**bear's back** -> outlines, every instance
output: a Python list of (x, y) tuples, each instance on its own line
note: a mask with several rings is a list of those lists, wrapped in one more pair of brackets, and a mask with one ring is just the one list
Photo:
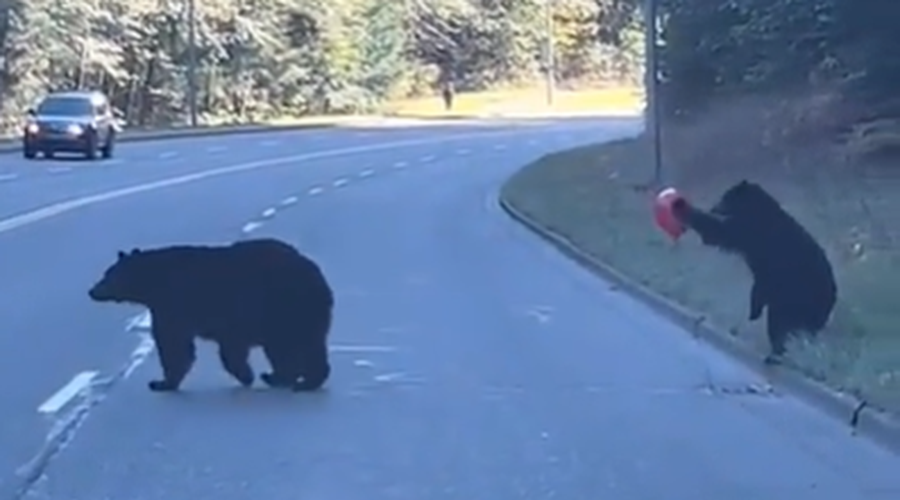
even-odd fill
[[(329, 306), (333, 306), (333, 294), (321, 269), (313, 260), (299, 252), (296, 248), (282, 241), (270, 238), (239, 241), (223, 249), (227, 256), (227, 261), (236, 268), (236, 273), (242, 278), (280, 294), (301, 295), (307, 300), (324, 300)], [(264, 283), (258, 284), (257, 279), (265, 279)]]
[(311, 260), (286, 243), (272, 239), (257, 239), (219, 246), (174, 246), (149, 251), (144, 255), (154, 260), (152, 264), (168, 277), (164, 282), (167, 290), (160, 294), (162, 303), (154, 306), (180, 310), (180, 314), (205, 318), (212, 316), (223, 318), (233, 315), (255, 315), (271, 309), (311, 307), (328, 308), (333, 307), (333, 294), (319, 267)]
[(735, 214), (734, 222), (740, 225), (746, 233), (744, 240), (747, 245), (745, 255), (751, 268), (765, 274), (767, 280), (779, 283), (773, 288), (788, 295), (797, 293), (797, 287), (802, 288), (806, 292), (813, 291), (817, 294), (832, 296), (836, 293), (836, 284), (832, 268), (825, 251), (808, 230), (768, 193), (756, 186), (765, 196), (745, 197), (740, 213)]

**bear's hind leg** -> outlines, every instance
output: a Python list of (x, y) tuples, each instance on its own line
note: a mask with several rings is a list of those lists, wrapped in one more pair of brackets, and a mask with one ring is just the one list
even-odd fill
[(314, 391), (319, 389), (323, 386), (330, 376), (331, 372), (331, 368), (328, 357), (328, 351), (326, 343), (324, 341), (320, 344), (301, 353), (300, 359), (302, 360), (301, 372), (302, 380), (294, 385), (293, 390), (298, 391)]
[(272, 371), (260, 374), (260, 378), (264, 383), (273, 388), (291, 388), (295, 385), (301, 374), (300, 362), (296, 359), (295, 350), (288, 348), (280, 343), (269, 342), (262, 346), (265, 355), (271, 365)]
[(786, 313), (783, 307), (775, 306), (769, 303), (767, 318), (767, 334), (771, 350), (769, 355), (763, 360), (767, 364), (777, 364), (786, 352), (786, 344), (791, 331), (791, 326)]
[(254, 371), (250, 365), (248, 360), (250, 352), (250, 346), (239, 342), (229, 341), (219, 343), (219, 355), (222, 366), (224, 370), (237, 380), (243, 387), (249, 387), (253, 384), (255, 377)]

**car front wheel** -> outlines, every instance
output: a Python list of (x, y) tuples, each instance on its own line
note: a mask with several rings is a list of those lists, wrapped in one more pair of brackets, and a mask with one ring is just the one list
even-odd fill
[(110, 131), (107, 136), (106, 142), (101, 150), (101, 154), (104, 159), (112, 158), (114, 151), (115, 137), (115, 133), (112, 131)]
[(93, 160), (97, 159), (98, 153), (98, 142), (96, 133), (88, 137), (84, 152), (85, 156), (88, 160)]
[(28, 142), (23, 142), (22, 152), (24, 159), (35, 159), (37, 155), (38, 150), (35, 144), (31, 144)]

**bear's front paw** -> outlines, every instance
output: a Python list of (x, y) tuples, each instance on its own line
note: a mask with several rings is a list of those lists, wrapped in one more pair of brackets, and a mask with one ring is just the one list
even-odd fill
[(316, 381), (309, 380), (303, 379), (290, 384), (290, 390), (293, 392), (311, 392), (318, 391), (322, 386), (324, 384)]
[(774, 353), (769, 353), (763, 360), (763, 364), (768, 366), (772, 366), (781, 365), (783, 360), (782, 361), (782, 356)]
[(241, 386), (245, 388), (248, 388), (252, 386), (255, 380), (255, 375), (251, 369), (244, 371), (232, 374), (234, 378), (238, 381)]
[(675, 217), (679, 219), (683, 219), (687, 213), (691, 208), (688, 202), (683, 198), (676, 198), (671, 205), (671, 209), (672, 213)]
[(284, 389), (289, 389), (293, 390), (295, 386), (298, 382), (294, 380), (287, 380), (275, 373), (264, 373), (260, 375), (260, 379), (271, 388)]
[(156, 392), (173, 392), (178, 390), (178, 385), (165, 380), (153, 380), (148, 383), (148, 387), (151, 391)]
[(267, 372), (260, 374), (260, 379), (267, 385), (272, 388), (281, 388), (286, 387), (284, 383), (276, 377), (274, 373)]
[(238, 377), (238, 381), (242, 387), (247, 388), (251, 387), (253, 385), (255, 378), (251, 373), (249, 376), (243, 376), (239, 378)]

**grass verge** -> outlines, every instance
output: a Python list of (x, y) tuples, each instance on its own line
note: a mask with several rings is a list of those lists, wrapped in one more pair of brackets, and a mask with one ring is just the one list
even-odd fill
[[(675, 245), (664, 238), (652, 223), (650, 208), (653, 191), (646, 188), (646, 180), (651, 178), (652, 157), (646, 140), (639, 138), (589, 146), (549, 155), (519, 171), (501, 190), (505, 201), (549, 229), (569, 239), (573, 244), (646, 286), (692, 310), (700, 312), (763, 354), (767, 347), (762, 322), (750, 323), (746, 321), (750, 278), (742, 264), (734, 258), (704, 247), (690, 234)], [(770, 189), (790, 211), (824, 243), (831, 256), (841, 287), (841, 299), (831, 324), (815, 343), (794, 343), (790, 348), (791, 361), (807, 374), (838, 389), (855, 393), (883, 408), (900, 412), (900, 337), (894, 334), (900, 320), (896, 299), (900, 294), (900, 258), (894, 245), (875, 243), (871, 213), (900, 214), (900, 190), (896, 183), (860, 184), (837, 178), (805, 178), (802, 183), (757, 172), (752, 177)], [(737, 176), (702, 175), (678, 185), (700, 204), (710, 204)]]
[(385, 105), (381, 110), (387, 114), (414, 117), (468, 117), (492, 113), (554, 113), (563, 114), (567, 113), (631, 111), (641, 109), (643, 102), (643, 92), (628, 87), (575, 90), (559, 90), (555, 92), (553, 105), (547, 105), (545, 88), (532, 88), (510, 89), (471, 93), (461, 93), (455, 96), (453, 110), (445, 111), (442, 100), (440, 96), (416, 98), (399, 100)]

